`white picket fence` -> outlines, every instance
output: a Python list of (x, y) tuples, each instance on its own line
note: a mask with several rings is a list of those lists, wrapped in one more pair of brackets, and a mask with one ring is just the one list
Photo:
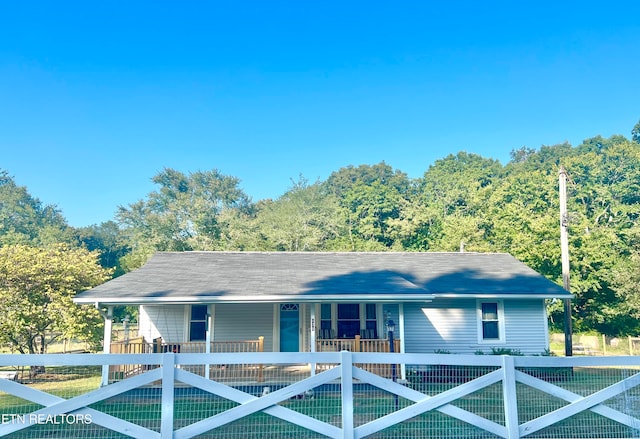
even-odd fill
[[(110, 431), (141, 438), (189, 438), (210, 432), (260, 412), (296, 425), (314, 437), (359, 438), (377, 434), (434, 411), (472, 426), (478, 437), (518, 438), (529, 437), (580, 414), (595, 413), (596, 422), (606, 419), (626, 429), (628, 437), (638, 437), (640, 433), (640, 357), (543, 357), (361, 353), (343, 352), (330, 353), (140, 354), (12, 355), (0, 355), (0, 369), (34, 366), (81, 366), (144, 365), (146, 372), (74, 397), (64, 398), (6, 378), (0, 378), (0, 436), (12, 434), (28, 438), (28, 431), (48, 416), (67, 414), (88, 419)], [(268, 365), (272, 367), (312, 364), (335, 364), (321, 373), (308, 373), (258, 395), (234, 384), (214, 381), (189, 371), (190, 366), (205, 365), (222, 368), (231, 365)], [(155, 388), (160, 394), (161, 406), (158, 426), (147, 427), (89, 407), (94, 404), (142, 388)], [(176, 391), (180, 387), (190, 387), (235, 402), (230, 408), (181, 427), (175, 418)], [(530, 371), (576, 370), (582, 368), (607, 371), (624, 371), (619, 378), (587, 394), (562, 387), (565, 381), (542, 380)], [(314, 391), (326, 385), (339, 389), (340, 410), (332, 420), (324, 420), (287, 407), (291, 399)], [(354, 417), (356, 395), (364, 384), (396, 397), (396, 408), (366, 421)], [(424, 393), (418, 385), (434, 367), (484, 368), (483, 372), (461, 380), (437, 394)], [(454, 404), (495, 385), (501, 386), (501, 414), (493, 419), (463, 408), (465, 404)], [(368, 364), (406, 365), (408, 376), (415, 382), (399, 383), (364, 370)], [(562, 401), (562, 405), (534, 417), (525, 414), (540, 411), (531, 409), (536, 401), (518, 394), (524, 386), (555, 400)], [(28, 413), (6, 413), (2, 406), (2, 394), (38, 404), (43, 407)], [(567, 430), (556, 437), (577, 437), (575, 431)], [(269, 380), (255, 385), (268, 390)], [(423, 437), (431, 437), (425, 428)]]

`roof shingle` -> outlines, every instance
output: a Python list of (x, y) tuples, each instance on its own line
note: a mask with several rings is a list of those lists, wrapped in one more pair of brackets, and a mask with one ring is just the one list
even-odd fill
[(572, 297), (569, 293), (508, 254), (387, 252), (364, 253), (294, 252), (168, 252), (156, 254), (141, 268), (77, 295), (74, 300), (80, 303), (124, 304), (162, 302), (166, 303), (223, 302), (311, 302), (327, 300), (338, 301), (428, 301), (436, 297)]

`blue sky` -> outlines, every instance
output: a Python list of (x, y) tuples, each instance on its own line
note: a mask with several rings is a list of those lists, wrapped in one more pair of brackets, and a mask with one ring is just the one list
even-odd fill
[(241, 179), (241, 187), (255, 200), (279, 197), (300, 174), (313, 182), (344, 166), (385, 162), (413, 177), (421, 177), (434, 161), (461, 150), (508, 162), (510, 151), (525, 145), (532, 148), (568, 141), (575, 145), (592, 136), (627, 135), (640, 117), (640, 2), (540, 1), (487, 2), (273, 1), (148, 2), (3, 2), (0, 17), (0, 167), (45, 204), (56, 204), (73, 227), (113, 220), (117, 206), (133, 203), (155, 189), (149, 179), (166, 166), (186, 173), (215, 168)]

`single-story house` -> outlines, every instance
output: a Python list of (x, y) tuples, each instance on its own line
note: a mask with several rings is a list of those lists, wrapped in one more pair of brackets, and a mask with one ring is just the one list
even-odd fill
[[(263, 351), (317, 351), (347, 346), (355, 340), (378, 340), (386, 347), (389, 320), (395, 323), (394, 335), (400, 352), (427, 353), (446, 351), (453, 353), (489, 352), (493, 348), (516, 349), (525, 354), (540, 354), (549, 347), (546, 299), (571, 299), (571, 294), (508, 254), (401, 252), (163, 252), (156, 254), (141, 268), (77, 295), (73, 301), (110, 310), (119, 305), (139, 305), (139, 333), (147, 343), (161, 340), (165, 347), (201, 343), (205, 348), (201, 352), (211, 352), (211, 345), (217, 342), (260, 339)], [(110, 315), (106, 312), (105, 347), (108, 352), (110, 342)]]

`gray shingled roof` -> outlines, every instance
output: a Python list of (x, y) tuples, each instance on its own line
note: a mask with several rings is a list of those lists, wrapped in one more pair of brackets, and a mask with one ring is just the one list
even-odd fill
[(126, 304), (163, 303), (280, 302), (355, 301), (393, 302), (428, 301), (436, 297), (535, 297), (539, 298), (572, 297), (564, 289), (540, 275), (508, 254), (385, 252), (368, 253), (288, 252), (158, 252), (141, 268), (77, 295), (74, 300), (79, 303)]

